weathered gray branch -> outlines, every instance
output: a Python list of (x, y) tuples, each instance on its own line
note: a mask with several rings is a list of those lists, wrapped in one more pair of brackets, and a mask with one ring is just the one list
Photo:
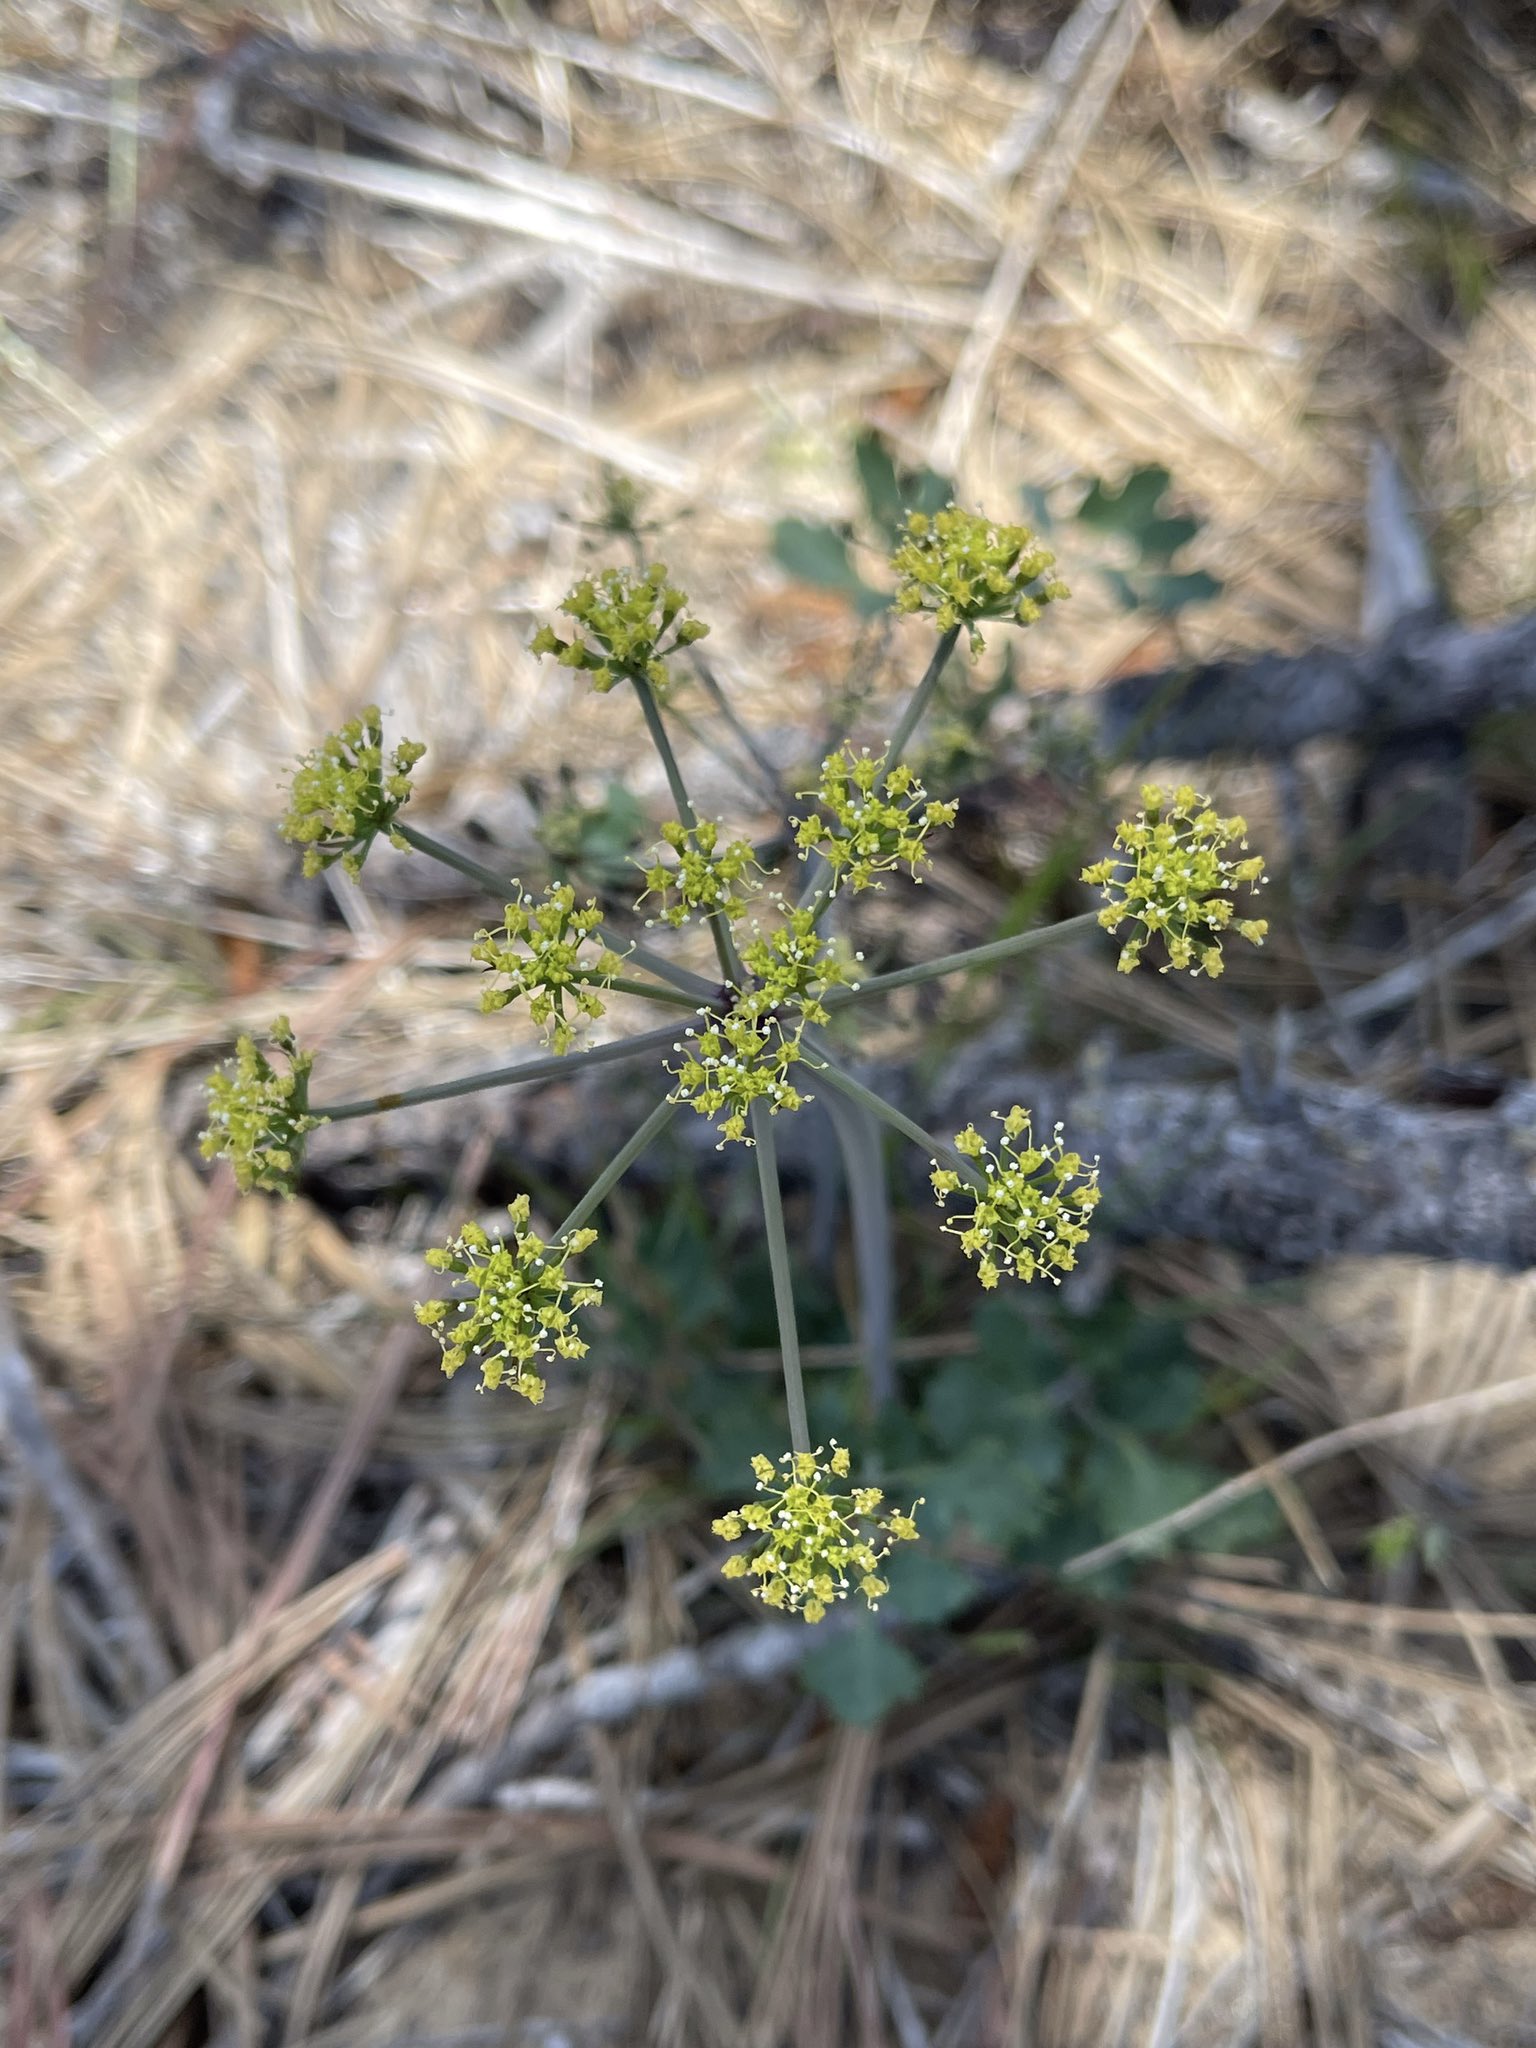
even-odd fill
[(1298, 1269), (1340, 1254), (1403, 1254), (1522, 1267), (1536, 1262), (1536, 1085), (1513, 1086), (1491, 1109), (1466, 1110), (1397, 1103), (1365, 1090), (1310, 1083), (1251, 1102), (1233, 1084), (1072, 1086), (996, 1069), (946, 1102), (947, 1130), (1018, 1101), (1064, 1123), (1073, 1148), (1101, 1155), (1105, 1197), (1099, 1223), (1128, 1238), (1179, 1237), (1220, 1244), (1277, 1268)]
[(1536, 614), (1479, 630), (1422, 613), (1403, 620), (1379, 644), (1222, 660), (1116, 680), (1088, 699), (1097, 722), (1099, 743), (1109, 752), (1132, 759), (1195, 758), (1224, 753), (1283, 754), (1308, 741), (1329, 737), (1384, 740), (1451, 728), (1465, 730), (1492, 713), (1536, 705)]
[[(949, 1058), (939, 1088), (925, 1089), (911, 1070), (885, 1068), (862, 1076), (928, 1128), (944, 1136), (1020, 1101), (1046, 1122), (1060, 1116), (1075, 1149), (1101, 1155), (1105, 1198), (1100, 1227), (1132, 1241), (1167, 1235), (1220, 1244), (1275, 1267), (1294, 1269), (1329, 1256), (1388, 1252), (1515, 1266), (1536, 1263), (1536, 1084), (1512, 1086), (1492, 1109), (1465, 1109), (1396, 1102), (1372, 1092), (1306, 1080), (1256, 1099), (1229, 1081), (1149, 1082), (1123, 1074), (1090, 1084), (1021, 1069), (1017, 1035), (1006, 1027)], [(508, 1106), (508, 1145), (520, 1175), (557, 1173), (579, 1183), (601, 1164), (604, 1134), (629, 1114), (622, 1082), (597, 1071), (557, 1090), (547, 1105), (525, 1099)], [(392, 1173), (404, 1168), (431, 1182), (456, 1153), (474, 1106), (445, 1104), (402, 1114), (387, 1125)], [(366, 1199), (376, 1136), (346, 1128), (316, 1135), (316, 1162), (334, 1184)], [(785, 1172), (813, 1183), (826, 1167), (812, 1109), (776, 1120), (776, 1137)], [(685, 1115), (674, 1128), (674, 1142), (694, 1144), (709, 1171), (739, 1163), (714, 1151), (716, 1133), (706, 1120)], [(899, 1146), (892, 1163), (914, 1199), (923, 1201), (927, 1160)]]

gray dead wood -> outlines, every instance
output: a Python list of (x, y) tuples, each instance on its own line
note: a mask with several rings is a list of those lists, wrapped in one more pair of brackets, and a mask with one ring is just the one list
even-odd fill
[(948, 1091), (936, 1126), (949, 1132), (1017, 1101), (1065, 1124), (1067, 1143), (1087, 1155), (1099, 1154), (1105, 1197), (1098, 1225), (1125, 1239), (1180, 1238), (1221, 1245), (1278, 1270), (1298, 1270), (1339, 1255), (1400, 1254), (1520, 1268), (1536, 1262), (1536, 1085), (1512, 1086), (1492, 1109), (1452, 1109), (1391, 1101), (1368, 1090), (1308, 1082), (1251, 1098), (1231, 1083), (1078, 1086), (997, 1068), (977, 1076)]
[(1195, 759), (1218, 754), (1282, 755), (1314, 739), (1401, 740), (1449, 729), (1464, 732), (1489, 715), (1536, 706), (1536, 614), (1476, 630), (1422, 612), (1400, 620), (1378, 644), (1226, 659), (1118, 679), (1089, 698), (1100, 746), (1115, 757)]

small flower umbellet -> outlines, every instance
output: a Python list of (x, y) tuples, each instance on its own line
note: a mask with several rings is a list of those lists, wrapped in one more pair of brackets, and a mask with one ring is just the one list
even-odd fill
[(550, 1029), (550, 1045), (557, 1054), (565, 1054), (574, 1042), (577, 1030), (567, 1005), (589, 1020), (601, 1017), (606, 1009), (598, 992), (620, 971), (621, 958), (593, 938), (603, 919), (595, 898), (578, 908), (574, 890), (567, 884), (552, 885), (541, 902), (521, 894), (505, 907), (505, 922), (498, 930), (480, 930), (471, 948), (471, 958), (504, 981), (481, 992), (481, 1009), (490, 1014), (526, 996), (534, 1023)]
[(908, 537), (891, 558), (898, 580), (893, 602), (898, 612), (930, 612), (940, 633), (963, 626), (967, 629), (972, 653), (977, 655), (985, 645), (977, 622), (1003, 619), (1022, 626), (1036, 622), (1046, 604), (1069, 595), (1065, 583), (1049, 574), (1056, 559), (1027, 526), (1002, 524), (952, 505), (932, 515), (913, 513), (908, 517)]
[(651, 864), (642, 870), (647, 888), (637, 900), (637, 908), (652, 894), (661, 898), (656, 918), (675, 929), (684, 926), (693, 914), (720, 915), (733, 922), (744, 914), (749, 897), (762, 887), (757, 878), (762, 871), (751, 844), (740, 838), (721, 843), (718, 823), (702, 818), (690, 825), (674, 820), (661, 825), (662, 842), (676, 857), (668, 864), (658, 847)]
[(239, 1038), (232, 1068), (216, 1071), (207, 1082), (209, 1124), (200, 1135), (202, 1157), (230, 1159), (241, 1193), (260, 1189), (290, 1197), (294, 1194), (306, 1136), (327, 1119), (309, 1112), (308, 1087), (314, 1055), (300, 1050), (287, 1019), (279, 1016), (269, 1029), (271, 1043), (287, 1062), (287, 1072), (279, 1071), (249, 1036)]
[(670, 1100), (690, 1105), (696, 1113), (713, 1118), (720, 1135), (717, 1151), (732, 1142), (753, 1144), (746, 1127), (752, 1107), (761, 1101), (770, 1113), (799, 1110), (811, 1097), (801, 1094), (789, 1077), (790, 1070), (803, 1059), (800, 1025), (789, 1031), (777, 1016), (755, 1017), (736, 1008), (721, 1014), (706, 1013), (699, 1029), (690, 1028), (673, 1049), (682, 1056), (679, 1065), (669, 1069), (675, 1082)]
[(722, 1567), (725, 1577), (753, 1579), (752, 1592), (768, 1606), (800, 1613), (809, 1624), (821, 1621), (832, 1603), (846, 1597), (855, 1584), (873, 1610), (889, 1587), (877, 1569), (895, 1543), (917, 1538), (915, 1512), (881, 1514), (882, 1490), (872, 1486), (836, 1492), (826, 1482), (849, 1477), (851, 1454), (834, 1442), (825, 1463), (820, 1450), (782, 1454), (782, 1474), (765, 1455), (751, 1459), (759, 1498), (714, 1520), (713, 1532), (732, 1543), (747, 1535), (765, 1539), (754, 1549), (735, 1552)]
[(670, 680), (666, 657), (708, 636), (709, 626), (688, 614), (686, 594), (668, 583), (665, 564), (654, 564), (642, 574), (614, 568), (578, 582), (560, 606), (579, 628), (569, 640), (562, 639), (549, 624), (539, 629), (531, 643), (532, 652), (554, 656), (562, 665), (587, 672), (596, 691), (607, 692), (623, 679), (645, 682), (660, 696), (665, 696)]
[(817, 788), (796, 793), (816, 800), (819, 810), (791, 821), (802, 860), (818, 852), (830, 868), (834, 889), (847, 885), (857, 891), (881, 886), (878, 877), (904, 866), (917, 881), (919, 868), (930, 861), (925, 841), (936, 826), (953, 827), (959, 804), (929, 800), (925, 787), (908, 765), (899, 762), (887, 769), (885, 755), (855, 754), (846, 743), (823, 760)]
[(403, 849), (407, 843), (395, 829), (395, 819), (410, 796), (410, 773), (427, 749), (421, 743), (401, 740), (386, 760), (379, 708), (371, 706), (325, 739), (320, 748), (302, 760), (292, 779), (289, 808), (279, 829), (288, 841), (304, 846), (304, 874), (314, 877), (338, 861), (355, 879), (373, 843), (382, 832)]
[(1004, 1274), (1026, 1282), (1040, 1277), (1056, 1282), (1076, 1265), (1078, 1248), (1087, 1240), (1089, 1220), (1100, 1199), (1097, 1161), (1086, 1165), (1079, 1154), (1063, 1148), (1059, 1123), (1048, 1144), (1035, 1144), (1029, 1114), (1016, 1104), (1007, 1114), (993, 1113), (1003, 1126), (1003, 1139), (994, 1153), (972, 1125), (956, 1136), (955, 1150), (975, 1164), (984, 1183), (978, 1188), (954, 1170), (934, 1165), (930, 1179), (941, 1208), (956, 1194), (972, 1201), (971, 1214), (944, 1221), (943, 1230), (958, 1237), (965, 1252), (976, 1261), (982, 1287), (994, 1289)]
[(588, 1350), (575, 1328), (577, 1311), (601, 1302), (601, 1282), (577, 1282), (567, 1272), (567, 1262), (597, 1240), (592, 1229), (571, 1230), (558, 1244), (547, 1243), (529, 1229), (530, 1198), (521, 1195), (510, 1204), (511, 1242), (492, 1237), (474, 1222), (466, 1223), (446, 1248), (427, 1252), (427, 1265), (465, 1281), (472, 1290), (467, 1298), (428, 1301), (416, 1306), (417, 1321), (433, 1330), (443, 1351), (443, 1370), (450, 1377), (471, 1359), (479, 1365), (483, 1391), (507, 1384), (535, 1404), (543, 1400), (546, 1382), (537, 1368), (555, 1358), (580, 1359)]
[(790, 1012), (797, 1023), (826, 1024), (830, 1017), (821, 999), (828, 988), (849, 984), (849, 973), (834, 946), (819, 936), (812, 905), (789, 908), (780, 924), (768, 934), (758, 933), (742, 947), (741, 960), (754, 985), (742, 992), (735, 1006), (735, 1014), (755, 1020), (777, 1012)]
[(1098, 922), (1111, 933), (1127, 923), (1140, 928), (1122, 946), (1118, 966), (1125, 973), (1135, 968), (1150, 937), (1161, 933), (1169, 956), (1160, 971), (1183, 969), (1215, 977), (1224, 971), (1220, 940), (1229, 929), (1253, 944), (1261, 944), (1269, 929), (1265, 919), (1237, 918), (1230, 893), (1241, 887), (1256, 889), (1266, 881), (1263, 858), (1227, 859), (1227, 848), (1247, 849), (1247, 826), (1242, 816), (1221, 817), (1190, 784), (1171, 791), (1150, 783), (1142, 788), (1143, 811), (1133, 820), (1120, 823), (1114, 843), (1121, 852), (1082, 869), (1082, 881), (1100, 886), (1107, 901)]

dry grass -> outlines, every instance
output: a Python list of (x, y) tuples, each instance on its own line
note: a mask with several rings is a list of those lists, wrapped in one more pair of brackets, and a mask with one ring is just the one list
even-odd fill
[[(1355, 628), (1366, 448), (1381, 429), (1417, 439), (1457, 598), (1482, 615), (1529, 603), (1536, 427), (1529, 292), (1506, 278), (1461, 341), (1425, 318), (1380, 194), (1389, 74), (1363, 63), (1326, 111), (1288, 94), (1267, 4), (1197, 36), (1157, 0), (1084, 6), (1036, 76), (981, 59), (932, 0), (592, 0), (542, 16), (428, 0), (182, 7), (0, 0), (0, 162), (13, 185), (0, 233), (0, 802), (4, 816), (0, 1219), (19, 1340), (6, 1348), (0, 1656), (12, 1826), (3, 1854), (11, 2038), (125, 2048), (164, 2043), (899, 2043), (1220, 2048), (1531, 2041), (1531, 1638), (1500, 1567), (1536, 1529), (1528, 1424), (1509, 1389), (1533, 1370), (1530, 1278), (1378, 1267), (1324, 1275), (1304, 1309), (1244, 1304), (1203, 1326), (1212, 1358), (1270, 1382), (1233, 1437), (1287, 1512), (1302, 1562), (1288, 1577), (1220, 1558), (1159, 1569), (1107, 1637), (1056, 1594), (1015, 1595), (993, 1622), (1029, 1638), (1003, 1660), (958, 1656), (877, 1734), (827, 1729), (767, 1679), (758, 1707), (694, 1612), (715, 1579), (694, 1532), (632, 1515), (641, 1482), (607, 1440), (605, 1390), (558, 1414), (447, 1399), (401, 1325), (421, 1243), (443, 1220), (415, 1198), (354, 1242), (311, 1205), (242, 1204), (188, 1163), (200, 1072), (235, 1033), (285, 1007), (343, 1095), (504, 1060), (508, 1026), (466, 1002), (457, 927), (408, 863), (381, 857), (367, 888), (300, 889), (269, 824), (291, 756), (368, 698), (432, 742), (420, 807), (443, 831), (532, 844), (526, 776), (652, 789), (627, 712), (528, 658), (528, 627), (569, 584), (604, 466), (648, 485), (738, 708), (787, 766), (815, 733), (856, 645), (848, 614), (768, 566), (773, 518), (849, 511), (848, 440), (867, 421), (996, 508), (1159, 461), (1204, 520), (1198, 558), (1227, 588), (1182, 631), (1188, 648), (1295, 645)], [(1500, 141), (1519, 82), (1484, 80), (1461, 32), (1421, 7), (1392, 25), (1392, 64), (1434, 53), (1479, 178), (1528, 223), (1536, 178)], [(1170, 650), (1089, 578), (1029, 646), (1032, 678), (1072, 689)], [(1365, 1498), (1418, 1514), (1456, 1476), (1457, 1558), (1350, 1578)], [(1075, 994), (1235, 1057), (1235, 1022), (1107, 985)], [(251, 25), (369, 61), (274, 69), (221, 111)], [(1486, 1050), (1525, 1066), (1530, 974), (1510, 950)], [(448, 1111), (413, 1127), (476, 1186), (486, 1133)], [(1275, 1419), (1352, 1432), (1338, 1459), (1271, 1464)], [(705, 715), (688, 766), (706, 806), (741, 805)], [(1168, 1252), (1146, 1284), (1200, 1295), (1210, 1272)], [(559, 1095), (505, 1110), (504, 1132), (560, 1123)], [(1391, 1420), (1453, 1394), (1439, 1431)]]

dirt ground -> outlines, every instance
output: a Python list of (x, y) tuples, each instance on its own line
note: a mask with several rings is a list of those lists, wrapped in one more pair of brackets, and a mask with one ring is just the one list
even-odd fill
[[(1199, 530), (1179, 561), (1220, 585), (1204, 603), (1154, 617), (1090, 572), (1028, 644), (1028, 685), (1063, 693), (1176, 660), (1359, 636), (1372, 446), (1390, 447), (1409, 479), (1451, 611), (1487, 623), (1536, 605), (1536, 32), (1516, 5), (870, 0), (311, 0), (242, 6), (0, 0), (0, 1389), (7, 2038), (97, 2048), (622, 2044), (1082, 2048), (1511, 2048), (1536, 2041), (1536, 1616), (1529, 1616), (1536, 1282), (1487, 1267), (1344, 1258), (1276, 1297), (1208, 1247), (1160, 1244), (1126, 1255), (1128, 1281), (1157, 1299), (1221, 1300), (1197, 1327), (1210, 1368), (1264, 1386), (1230, 1421), (1232, 1473), (1353, 1433), (1266, 1477), (1290, 1533), (1283, 1556), (1180, 1554), (1104, 1609), (1047, 1580), (1013, 1585), (972, 1642), (936, 1640), (924, 1693), (871, 1729), (834, 1724), (795, 1689), (786, 1639), (720, 1591), (705, 1514), (660, 1513), (604, 1373), (540, 1410), (448, 1396), (410, 1318), (422, 1247), (480, 1180), (493, 1137), (554, 1155), (574, 1113), (558, 1088), (486, 1122), (450, 1103), (388, 1132), (322, 1133), (315, 1198), (246, 1202), (196, 1158), (203, 1075), (282, 1008), (345, 1097), (502, 1062), (535, 1034), (465, 999), (461, 903), (402, 856), (310, 886), (272, 827), (292, 758), (368, 700), (432, 742), (415, 803), (434, 832), (529, 853), (552, 791), (595, 806), (612, 777), (661, 802), (636, 713), (526, 649), (583, 562), (606, 475), (643, 485), (739, 713), (777, 767), (801, 760), (872, 637), (844, 596), (786, 575), (769, 545), (777, 520), (851, 517), (861, 428), (999, 511), (1034, 502), (1065, 526), (1087, 483), (1161, 464)], [(1536, 972), (1528, 934), (1469, 967), (1424, 1025), (1456, 1070), (1536, 1080)], [(1415, 944), (1528, 869), (1536, 769), (1510, 744), (1487, 775), (1502, 823), (1483, 867), (1408, 906)], [(1276, 937), (1270, 999), (1299, 1005), (1382, 970), (1381, 956)], [(1184, 1013), (1108, 971), (1072, 985), (1086, 1019), (1179, 1042)], [(684, 756), (702, 806), (756, 821), (702, 712)], [(1430, 1503), (1450, 1542), (1371, 1559), (1367, 1532)], [(1290, 801), (1269, 768), (1233, 766), (1220, 792), (1262, 823)], [(1301, 804), (1338, 843), (1338, 755), (1302, 761)], [(925, 915), (937, 940), (988, 906), (958, 867)], [(447, 1203), (414, 1189), (392, 1144), (447, 1158)], [(903, 624), (870, 701), (905, 674)], [(1024, 699), (998, 743), (1026, 748)]]

